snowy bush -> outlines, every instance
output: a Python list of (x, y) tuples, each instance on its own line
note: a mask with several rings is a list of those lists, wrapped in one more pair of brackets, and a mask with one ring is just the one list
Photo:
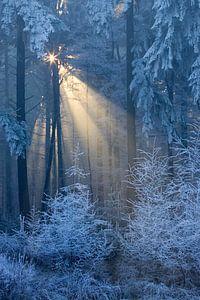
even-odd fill
[(197, 300), (199, 299), (199, 295), (198, 290), (194, 289), (190, 290), (179, 288), (169, 287), (164, 284), (160, 283), (161, 284), (145, 281), (131, 281), (125, 286), (127, 299), (131, 299), (150, 300), (189, 300), (187, 299)]
[(96, 300), (100, 299), (105, 300), (109, 299), (114, 300), (120, 298), (120, 289), (108, 283), (95, 279), (92, 273), (83, 272), (79, 269), (72, 272), (58, 274), (47, 272), (40, 272), (31, 264), (24, 260), (24, 256), (14, 260), (2, 255), (0, 257), (0, 299), (11, 299), (15, 300), (22, 299), (69, 299), (86, 300), (91, 299)]
[(95, 262), (103, 259), (111, 254), (113, 250), (112, 239), (112, 231), (110, 226), (105, 221), (99, 220), (95, 216), (92, 205), (89, 203), (89, 199), (86, 197), (81, 197), (80, 194), (74, 193), (70, 193), (66, 195), (58, 194), (55, 199), (50, 199), (48, 203), (48, 211), (43, 215), (41, 220), (35, 227), (31, 221), (29, 224), (31, 234), (26, 235), (25, 250), (28, 255), (46, 264), (57, 267), (61, 264), (63, 268), (64, 263), (68, 267), (75, 263), (80, 264), (88, 260), (92, 260), (92, 264), (90, 268), (94, 267)]
[[(30, 217), (26, 220), (21, 220), (20, 230), (10, 235), (4, 233), (0, 234), (0, 281), (0, 286), (2, 299), (33, 299), (43, 299), (96, 300), (120, 299), (120, 288), (109, 283), (104, 262), (112, 256), (115, 250), (115, 237), (114, 232), (110, 224), (106, 221), (99, 218), (95, 213), (94, 206), (90, 202), (89, 192), (85, 185), (77, 182), (73, 185), (62, 189), (54, 198), (49, 198), (47, 202), (47, 211), (43, 213), (37, 212), (33, 209)], [(83, 171), (79, 166), (79, 156), (75, 155), (76, 162), (73, 168), (69, 168), (68, 175), (75, 174), (80, 179), (85, 176)], [(76, 154), (80, 153), (77, 146)], [(17, 257), (24, 257), (18, 261)]]
[(0, 255), (0, 299), (22, 299), (22, 298), (26, 299), (30, 298), (33, 293), (33, 284), (31, 287), (31, 282), (33, 281), (34, 275), (34, 268), (21, 258), (15, 261), (7, 258), (6, 256)]
[[(59, 294), (65, 296), (65, 298), (62, 299), (66, 299), (73, 300), (73, 299), (80, 300), (113, 300), (120, 299), (120, 287), (111, 285), (107, 282), (95, 279), (92, 273), (88, 272), (88, 273), (83, 272), (78, 269), (73, 272), (67, 274), (55, 282), (54, 283), (59, 287), (58, 290)], [(62, 298), (57, 298), (60, 299)]]
[[(144, 153), (143, 157), (139, 160), (131, 170), (131, 183), (136, 189), (138, 200), (134, 205), (134, 211), (133, 216), (129, 221), (128, 229), (125, 235), (125, 245), (135, 259), (141, 260), (147, 270), (150, 263), (149, 271), (152, 267), (152, 265), (163, 268), (160, 272), (171, 272), (171, 276), (179, 277), (182, 272), (182, 279), (179, 280), (185, 285), (198, 284), (196, 279), (200, 271), (200, 188), (199, 170), (200, 162), (199, 155), (200, 143), (199, 132), (198, 128), (193, 133), (186, 149), (180, 142), (176, 144), (175, 171), (174, 178), (168, 175), (168, 159), (159, 155), (158, 149), (154, 149), (152, 153)], [(173, 280), (177, 281), (177, 277)]]
[[(57, 194), (55, 198), (50, 198), (47, 203), (47, 211), (43, 213), (40, 219), (34, 216), (32, 221), (28, 223), (29, 231), (25, 244), (25, 251), (36, 258), (50, 264), (55, 267), (62, 265), (71, 266), (90, 262), (90, 269), (94, 268), (96, 262), (98, 262), (111, 255), (114, 250), (114, 246), (113, 242), (114, 238), (112, 229), (108, 222), (99, 219), (95, 214), (94, 207), (90, 201), (90, 196), (86, 186), (78, 182), (73, 185), (61, 189), (61, 192)], [(80, 151), (78, 144), (73, 154), (74, 166), (69, 168), (67, 172), (68, 176), (76, 176), (76, 179), (80, 181), (87, 176), (79, 166), (80, 155), (84, 155)], [(23, 229), (20, 233), (22, 237), (24, 233)]]
[[(54, 299), (114, 299), (118, 299), (120, 292), (120, 288), (105, 281), (105, 279), (102, 266), (105, 258), (109, 258), (114, 250), (113, 237), (113, 233), (110, 225), (106, 222), (97, 218), (95, 215), (93, 206), (89, 203), (89, 199), (75, 192), (69, 192), (67, 195), (59, 194), (53, 199), (49, 199), (47, 212), (43, 214), (39, 214), (34, 211), (26, 225), (27, 232), (24, 230), (23, 221), (20, 230), (12, 235), (0, 234), (0, 240), (1, 244), (0, 249), (0, 299), (5, 299), (9, 295), (10, 299)], [(18, 261), (16, 257), (24, 257)]]

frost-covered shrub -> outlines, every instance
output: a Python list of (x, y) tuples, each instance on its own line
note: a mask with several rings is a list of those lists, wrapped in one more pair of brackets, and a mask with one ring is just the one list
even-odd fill
[[(46, 203), (47, 208), (46, 212), (41, 213), (33, 210), (28, 220), (21, 220), (20, 231), (14, 231), (12, 235), (0, 233), (0, 274), (0, 284), (2, 299), (37, 299), (46, 299), (59, 300), (63, 299), (76, 300), (110, 300), (120, 299), (120, 288), (109, 283), (106, 267), (105, 259), (109, 259), (116, 249), (114, 232), (110, 224), (106, 221), (101, 219), (95, 214), (94, 205), (91, 204), (89, 192), (86, 185), (77, 182), (73, 185), (62, 189), (54, 198), (49, 198)], [(74, 154), (74, 166), (68, 170), (68, 176), (75, 176), (80, 180), (87, 175), (79, 166), (79, 157), (81, 153), (78, 145)], [(23, 260), (18, 261), (16, 257), (23, 257)]]
[(59, 264), (69, 266), (74, 264), (78, 264), (92, 260), (92, 264), (90, 268), (94, 267), (95, 262), (101, 260), (110, 255), (113, 250), (113, 244), (112, 229), (108, 223), (95, 217), (94, 208), (90, 203), (87, 194), (81, 194), (76, 192), (72, 192), (65, 195), (59, 193), (55, 198), (48, 201), (48, 211), (42, 215), (41, 221), (36, 223), (35, 227), (33, 222), (29, 223), (31, 234), (30, 233), (26, 236), (25, 251), (31, 256), (43, 262), (55, 267), (55, 263), (58, 267)]
[(161, 284), (145, 281), (131, 281), (124, 287), (125, 289), (125, 294), (128, 300), (129, 299), (151, 300), (189, 300), (187, 299), (197, 300), (199, 299), (199, 295), (198, 290), (192, 289), (194, 290), (189, 290), (181, 288), (179, 288), (169, 287), (163, 284)]
[(4, 300), (5, 299), (17, 300), (21, 299), (56, 300), (66, 299), (73, 300), (75, 299), (80, 300), (93, 300), (97, 299), (108, 300), (108, 299), (113, 300), (120, 298), (120, 291), (119, 287), (115, 287), (111, 284), (95, 279), (92, 272), (84, 272), (79, 269), (77, 269), (72, 272), (65, 272), (59, 273), (51, 272), (47, 272), (37, 269), (31, 264), (24, 260), (24, 256), (18, 259), (12, 259), (5, 257), (7, 256), (0, 255), (0, 299)]
[[(176, 145), (176, 158), (175, 173), (173, 179), (168, 173), (167, 158), (159, 156), (159, 151), (154, 149), (153, 153), (146, 153), (136, 164), (131, 170), (132, 180), (131, 184), (135, 186), (137, 192), (138, 200), (134, 205), (134, 215), (129, 221), (129, 225), (125, 237), (125, 244), (127, 248), (134, 257), (142, 262), (147, 262), (160, 265), (175, 273), (177, 269), (184, 274), (182, 280), (188, 280), (197, 283), (195, 278), (200, 271), (200, 190), (199, 166), (200, 162), (199, 156), (200, 150), (200, 141), (198, 131), (194, 131), (192, 136), (188, 143), (188, 149), (179, 143)], [(183, 284), (190, 284), (188, 281)]]
[[(101, 270), (104, 259), (109, 257), (114, 250), (113, 237), (113, 232), (110, 225), (106, 222), (97, 218), (95, 215), (93, 206), (89, 202), (88, 193), (84, 192), (77, 192), (72, 191), (65, 194), (59, 194), (53, 199), (49, 199), (47, 212), (43, 214), (33, 212), (25, 230), (22, 223), (20, 231), (16, 232), (12, 235), (0, 234), (0, 288), (1, 290), (0, 299), (5, 299), (9, 295), (10, 299), (80, 299), (84, 300), (103, 299), (118, 299), (120, 294), (120, 288), (112, 285), (108, 282), (107, 277)], [(16, 257), (23, 257), (23, 260), (18, 261)], [(5, 255), (12, 258), (7, 259)]]
[[(25, 223), (21, 219), (21, 228), (12, 235), (0, 234), (0, 253), (5, 253), (9, 255), (13, 255), (13, 253), (23, 254), (37, 262), (53, 268), (76, 267), (77, 265), (88, 264), (90, 269), (94, 268), (95, 264), (109, 257), (115, 249), (115, 241), (114, 232), (110, 224), (96, 215), (94, 207), (90, 200), (90, 195), (86, 185), (78, 182), (70, 186), (62, 188), (60, 192), (53, 198), (49, 198), (46, 202), (47, 211), (38, 214), (34, 209), (29, 218)], [(74, 166), (68, 169), (67, 176), (73, 176), (80, 181), (88, 175), (84, 170), (79, 167), (79, 159), (82, 154), (78, 144), (73, 154), (74, 162)]]
[(33, 290), (34, 286), (30, 283), (33, 283), (35, 272), (34, 268), (29, 263), (25, 262), (23, 258), (19, 258), (18, 260), (12, 261), (13, 260), (7, 258), (6, 256), (0, 255), (0, 299), (30, 299), (32, 294), (33, 294)]
[(108, 300), (106, 299), (113, 300), (120, 299), (120, 290), (119, 286), (113, 286), (113, 285), (103, 281), (95, 279), (93, 274), (89, 272), (88, 273), (82, 272), (79, 268), (73, 272), (67, 274), (60, 279), (55, 282), (54, 283), (58, 286), (58, 290), (59, 294), (63, 294), (66, 298), (64, 299), (74, 300), (72, 299), (81, 300)]

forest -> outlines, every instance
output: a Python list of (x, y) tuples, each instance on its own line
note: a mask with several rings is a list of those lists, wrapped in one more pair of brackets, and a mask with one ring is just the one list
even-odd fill
[(0, 0), (0, 300), (186, 300), (200, 300), (200, 294), (200, 0)]

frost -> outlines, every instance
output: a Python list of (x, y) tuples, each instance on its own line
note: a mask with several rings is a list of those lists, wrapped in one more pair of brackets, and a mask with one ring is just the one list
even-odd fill
[(88, 18), (90, 22), (94, 27), (97, 34), (103, 34), (108, 38), (110, 34), (110, 22), (114, 15), (114, 6), (112, 1), (103, 0), (100, 2), (97, 0), (88, 0), (87, 3)]
[[(119, 286), (111, 284), (106, 278), (103, 268), (106, 259), (111, 258), (116, 250), (116, 238), (111, 224), (97, 216), (95, 212), (94, 205), (90, 203), (89, 191), (77, 182), (73, 186), (64, 188), (53, 198), (49, 198), (47, 204), (47, 211), (43, 213), (37, 212), (33, 209), (27, 220), (21, 219), (21, 225), (19, 230), (10, 235), (1, 233), (0, 236), (0, 270), (2, 275), (0, 275), (0, 289), (4, 298), (10, 297), (10, 299), (38, 299), (62, 299), (97, 300), (101, 299), (110, 300), (120, 299), (121, 291)], [(74, 154), (75, 164), (74, 168), (77, 171), (79, 158), (82, 154), (78, 145)], [(20, 258), (19, 262), (16, 257)]]
[(164, 268), (162, 272), (171, 273), (171, 279), (174, 273), (181, 273), (182, 280), (189, 287), (192, 281), (195, 286), (195, 281), (200, 271), (200, 255), (199, 251), (200, 245), (200, 225), (199, 221), (200, 217), (200, 201), (199, 192), (200, 187), (199, 172), (200, 168), (199, 151), (200, 142), (199, 135), (199, 128), (195, 127), (191, 137), (188, 141), (188, 148), (184, 147), (181, 142), (177, 142), (176, 148), (175, 165), (175, 173), (174, 177), (170, 176), (168, 169), (168, 158), (159, 156), (159, 149), (154, 149), (153, 153), (145, 153), (130, 171), (132, 179), (130, 183), (136, 188), (138, 201), (134, 205), (134, 217), (129, 220), (129, 224), (125, 240), (125, 245), (135, 259), (138, 259), (143, 264), (153, 263), (153, 265), (159, 264)]
[(56, 22), (56, 18), (48, 12), (48, 10), (43, 7), (38, 1), (34, 0), (29, 1), (27, 0), (3, 0), (3, 13), (2, 11), (3, 16), (2, 20), (3, 24), (3, 28), (8, 32), (12, 28), (13, 22), (16, 18), (16, 13), (22, 17), (25, 23), (25, 27), (24, 31), (28, 31), (30, 38), (30, 49), (36, 52), (39, 58), (43, 55), (45, 51), (44, 50), (45, 44), (48, 40), (49, 36), (54, 30), (53, 24)]
[(0, 125), (4, 130), (6, 135), (6, 139), (9, 145), (11, 154), (15, 154), (15, 155), (19, 156), (23, 155), (27, 145), (29, 144), (29, 138), (26, 123), (24, 122), (20, 122), (22, 123), (17, 122), (14, 117), (9, 114), (1, 112), (0, 113)]
[(189, 84), (192, 88), (192, 92), (194, 96), (194, 102), (198, 104), (199, 106), (200, 102), (200, 56), (198, 56), (198, 57), (192, 66), (192, 72), (189, 78)]

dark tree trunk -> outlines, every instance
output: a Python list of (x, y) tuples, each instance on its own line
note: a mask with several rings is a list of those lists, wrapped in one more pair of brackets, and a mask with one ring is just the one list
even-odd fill
[(188, 104), (190, 92), (188, 88), (187, 80), (188, 79), (184, 77), (183, 76), (182, 81), (185, 84), (181, 85), (183, 86), (181, 96), (181, 114), (182, 118), (181, 123), (181, 139), (184, 146), (187, 147), (188, 145), (188, 129), (187, 125), (188, 119)]
[[(20, 123), (25, 121), (25, 52), (24, 31), (23, 33), (24, 27), (24, 23), (23, 19), (19, 16), (17, 16), (17, 105), (16, 109), (17, 115), (17, 119)], [(28, 188), (27, 164), (26, 152), (25, 150), (24, 155), (19, 156), (17, 160), (18, 172), (18, 192), (19, 202), (20, 214), (25, 217), (30, 211), (29, 195)]]
[[(12, 187), (11, 178), (11, 155), (9, 149), (9, 147), (6, 143), (5, 152), (5, 171), (6, 177), (5, 181), (6, 189), (6, 208), (8, 215), (11, 215), (13, 213), (12, 204), (12, 195), (11, 191)], [(10, 103), (9, 98), (9, 60), (8, 51), (9, 51), (8, 47), (8, 43), (7, 36), (5, 36), (5, 56), (4, 54), (5, 60), (5, 107), (8, 111)]]
[(49, 149), (47, 165), (46, 169), (45, 180), (43, 191), (42, 204), (42, 210), (45, 211), (46, 211), (46, 195), (50, 194), (49, 193), (49, 185), (50, 181), (51, 169), (53, 157), (55, 142), (56, 124), (56, 116), (54, 115), (53, 117), (52, 132)]
[(50, 100), (51, 98), (49, 89), (51, 84), (50, 83), (50, 78), (49, 69), (45, 69), (45, 76), (46, 94), (45, 100), (46, 108), (46, 118), (45, 135), (45, 170), (47, 169), (49, 153), (50, 144), (50, 140), (51, 122), (51, 102)]
[(58, 170), (57, 153), (57, 131), (55, 134), (55, 142), (53, 152), (52, 170), (51, 173), (51, 189), (49, 189), (51, 193), (52, 194), (54, 195), (58, 189)]
[(59, 77), (58, 66), (56, 62), (52, 64), (52, 73), (53, 95), (53, 114), (52, 112), (53, 117), (52, 132), (50, 143), (49, 152), (46, 171), (45, 178), (45, 182), (43, 192), (43, 198), (42, 209), (46, 211), (46, 203), (45, 205), (46, 196), (49, 192), (49, 186), (51, 171), (52, 164), (53, 158), (53, 153), (56, 157), (56, 150), (54, 151), (56, 144), (55, 146), (56, 138), (56, 129), (57, 127), (57, 131), (58, 161), (58, 183), (59, 187), (65, 186), (64, 185), (63, 167), (62, 146), (62, 141), (61, 137), (62, 133), (61, 129), (60, 108), (60, 94)]
[(58, 164), (58, 188), (63, 187), (64, 185), (63, 166), (62, 144), (62, 132), (61, 123), (60, 104), (60, 92), (59, 75), (58, 64), (56, 61), (53, 65), (52, 70), (53, 90), (53, 94), (55, 111), (54, 112), (56, 116), (57, 128), (57, 144)]
[[(167, 88), (168, 96), (172, 106), (174, 106), (174, 71), (172, 70), (167, 74), (166, 79)], [(169, 160), (168, 165), (170, 174), (173, 176), (174, 172), (174, 168), (173, 153), (173, 141), (169, 142), (168, 140), (168, 154)], [(173, 121), (173, 120), (170, 120), (171, 123), (174, 128)]]
[(111, 59), (114, 59), (114, 53), (115, 47), (114, 36), (113, 29), (111, 32)]
[(87, 121), (87, 133), (86, 131), (87, 139), (87, 158), (88, 162), (89, 178), (90, 182), (89, 186), (90, 186), (91, 199), (93, 202), (93, 197), (94, 197), (93, 193), (93, 189), (92, 170), (91, 160), (90, 145), (89, 125), (89, 85), (88, 87), (89, 81), (89, 77), (88, 79), (89, 74), (88, 67), (89, 69), (88, 63), (89, 62), (87, 62), (86, 85), (86, 103)]
[[(187, 147), (188, 145), (188, 136), (187, 119), (187, 108), (188, 110), (187, 103), (187, 99), (183, 98), (182, 102), (181, 103), (181, 113), (182, 117), (181, 126), (181, 139), (184, 146)], [(187, 95), (183, 95), (186, 97), (187, 97)]]
[[(132, 51), (134, 38), (133, 23), (134, 16), (133, 13), (133, 0), (132, 0), (127, 11), (127, 17), (126, 15), (127, 23), (126, 31), (127, 37), (127, 126), (128, 148), (128, 164), (131, 165), (136, 157), (136, 114), (135, 105), (133, 99), (132, 94), (130, 90), (130, 86), (132, 79), (132, 69), (133, 53)], [(132, 198), (136, 195), (134, 195), (134, 191), (132, 189), (128, 189), (128, 198)]]

